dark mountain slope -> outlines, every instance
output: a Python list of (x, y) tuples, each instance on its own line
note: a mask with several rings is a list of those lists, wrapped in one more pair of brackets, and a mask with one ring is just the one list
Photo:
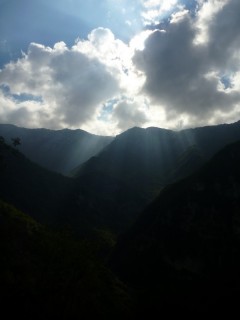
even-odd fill
[(178, 180), (189, 175), (201, 167), (204, 162), (206, 162), (206, 156), (204, 156), (200, 149), (196, 145), (192, 145), (192, 146), (187, 147), (185, 151), (177, 158), (177, 161), (174, 168), (169, 174), (169, 182)]
[(114, 139), (113, 138), (93, 135), (81, 130), (70, 130), (66, 129), (62, 130), (32, 129), (27, 129), (5, 124), (0, 124), (0, 135), (5, 138), (6, 142), (11, 143), (11, 138), (18, 137), (20, 138), (22, 143), (20, 147), (21, 152), (23, 153), (31, 160), (50, 170), (62, 173), (63, 174), (67, 174), (78, 165), (84, 162), (99, 152)]
[(234, 142), (240, 139), (240, 122), (232, 124), (184, 130), (179, 132), (156, 128), (141, 129), (139, 128), (133, 128), (121, 134), (99, 154), (86, 162), (76, 170), (76, 175), (81, 177), (81, 174), (98, 172), (105, 173), (124, 181), (146, 196), (146, 201), (153, 199), (160, 189), (167, 184), (188, 175), (198, 168), (218, 151), (227, 144)]
[[(99, 174), (94, 176), (89, 174), (77, 179), (68, 178), (56, 173), (47, 170), (30, 161), (17, 150), (0, 142), (0, 197), (6, 201), (15, 205), (18, 209), (22, 210), (36, 219), (40, 222), (55, 226), (59, 226), (68, 225), (75, 230), (81, 233), (88, 232), (96, 228), (109, 228), (115, 232), (122, 232), (135, 219), (137, 214), (142, 208), (142, 201), (137, 193), (122, 182), (114, 178), (105, 176), (103, 177)], [(127, 214), (131, 211), (131, 215)]]
[(167, 181), (167, 175), (175, 166), (178, 157), (184, 149), (177, 143), (175, 137), (176, 133), (166, 130), (154, 128), (144, 129), (136, 128), (132, 128), (120, 135), (97, 156), (90, 159), (79, 168), (77, 175), (80, 176), (88, 172), (94, 173), (99, 172), (110, 175), (126, 183), (139, 192), (143, 194), (146, 203), (155, 196), (161, 187), (165, 185)]
[(62, 208), (68, 206), (70, 195), (74, 187), (71, 179), (45, 169), (37, 165), (29, 160), (18, 151), (5, 144), (0, 144), (0, 152), (2, 160), (0, 167), (0, 197), (15, 205), (20, 209), (42, 222), (55, 223), (60, 219)]
[(120, 282), (104, 265), (100, 260), (97, 253), (98, 243), (74, 239), (70, 233), (62, 231), (54, 232), (46, 228), (15, 208), (0, 200), (0, 288), (1, 310), (2, 314), (15, 317), (17, 312), (25, 319), (48, 319), (52, 318), (69, 319), (87, 318), (91, 317), (99, 319), (125, 319), (130, 313), (132, 302), (127, 287)]
[(80, 202), (83, 202), (88, 211), (85, 215), (89, 224), (101, 226), (103, 228), (109, 228), (115, 232), (120, 233), (126, 230), (137, 218), (145, 204), (145, 200), (138, 191), (133, 188), (120, 179), (111, 176), (109, 175), (98, 172), (96, 173), (88, 173), (80, 177), (75, 180), (75, 195)]
[(237, 309), (240, 292), (240, 156), (240, 141), (226, 147), (213, 157), (214, 158), (195, 174), (186, 179), (164, 189), (159, 196), (145, 211), (131, 230), (120, 241), (112, 258), (112, 264), (115, 271), (124, 279), (143, 291), (142, 303), (146, 308), (147, 314), (151, 309), (161, 313), (168, 309), (201, 313), (215, 312), (215, 315), (231, 309)]
[(211, 126), (202, 127), (198, 128), (183, 130), (179, 132), (181, 138), (189, 141), (191, 145), (195, 145), (202, 151), (204, 156), (208, 158), (213, 156), (217, 152), (221, 150), (222, 148), (228, 144), (235, 142), (239, 140), (240, 121), (230, 124), (226, 124)]

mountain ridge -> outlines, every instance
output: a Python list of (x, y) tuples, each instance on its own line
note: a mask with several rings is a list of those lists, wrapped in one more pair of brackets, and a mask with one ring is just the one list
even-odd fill
[(16, 206), (16, 208), (25, 212), (41, 223), (57, 227), (64, 226), (68, 226), (76, 232), (80, 234), (91, 233), (94, 229), (103, 228), (107, 228), (117, 233), (123, 231), (136, 217), (141, 210), (142, 206), (142, 200), (140, 195), (121, 181), (106, 175), (87, 174), (79, 179), (71, 178), (48, 170), (31, 161), (18, 150), (1, 142), (0, 145), (0, 198)]
[(112, 137), (104, 136), (99, 136), (92, 134), (80, 129), (73, 130), (69, 129), (53, 130), (42, 128), (31, 129), (18, 127), (14, 125), (4, 124), (0, 124), (0, 136), (4, 137), (6, 142), (11, 144), (11, 138), (18, 137), (21, 139), (21, 146), (19, 146), (22, 152), (31, 160), (50, 170), (58, 172), (67, 175), (78, 165), (84, 162), (100, 151), (114, 139)]
[(167, 185), (192, 173), (213, 156), (217, 152), (226, 145), (240, 139), (240, 121), (235, 123), (204, 127), (179, 131), (174, 131), (165, 129), (149, 127), (145, 129), (137, 127), (132, 128), (120, 134), (98, 154), (88, 160), (74, 170), (75, 176), (80, 176), (88, 172), (94, 173), (95, 172), (106, 172), (116, 178), (121, 179), (144, 194), (146, 201), (152, 200), (158, 190)]
[[(192, 129), (187, 132), (178, 133), (166, 130), (133, 128), (110, 143), (99, 153), (83, 164), (87, 169), (74, 178), (66, 177), (37, 165), (22, 154), (19, 147), (14, 148), (4, 143), (4, 139), (0, 139), (0, 210), (15, 211), (16, 217), (10, 224), (10, 233), (4, 231), (1, 245), (4, 249), (8, 260), (2, 275), (3, 279), (15, 262), (10, 250), (14, 250), (14, 258), (22, 254), (18, 249), (22, 245), (19, 239), (27, 237), (27, 247), (23, 246), (23, 260), (19, 258), (23, 266), (35, 266), (36, 251), (27, 252), (31, 237), (32, 227), (41, 228), (39, 224), (45, 224), (57, 230), (65, 228), (74, 232), (74, 237), (83, 240), (103, 238), (113, 244), (118, 235), (119, 240), (110, 258), (109, 264), (103, 267), (112, 267), (109, 274), (115, 273), (119, 279), (127, 284), (124, 296), (129, 293), (137, 308), (131, 319), (151, 318), (156, 315), (183, 313), (217, 314), (234, 309), (237, 313), (240, 288), (240, 166), (240, 122), (230, 125)], [(21, 279), (18, 275), (18, 269), (14, 268), (14, 277), (21, 280), (16, 287), (21, 292), (23, 287), (27, 289), (27, 300), (34, 309), (31, 300), (31, 279), (25, 271), (22, 287)], [(62, 270), (71, 274), (72, 266), (66, 261), (61, 265), (62, 254), (57, 251), (57, 263), (53, 264), (46, 279), (51, 282), (51, 273), (56, 266), (61, 279)], [(99, 252), (105, 263), (114, 247), (101, 245)], [(76, 255), (71, 250), (71, 239), (65, 256), (74, 262)], [(20, 215), (9, 204), (13, 205), (24, 212), (19, 225), (15, 223)], [(65, 247), (64, 238), (60, 235), (54, 248)], [(5, 284), (11, 298), (11, 294), (11, 279), (6, 279)], [(111, 288), (105, 285), (105, 279), (100, 285), (111, 296)], [(25, 213), (36, 219), (37, 223), (29, 221)], [(95, 282), (85, 278), (87, 287)], [(90, 259), (86, 271), (92, 263), (98, 269), (96, 263)], [(94, 296), (89, 305), (94, 306), (97, 300)], [(52, 307), (43, 299), (44, 308)], [(85, 258), (77, 255), (80, 265)], [(5, 241), (10, 234), (11, 241), (9, 245)], [(19, 303), (27, 307), (24, 299)], [(231, 140), (239, 140), (227, 145)], [(222, 145), (221, 151), (214, 153)], [(64, 299), (69, 294), (64, 291)], [(148, 205), (151, 198), (156, 199)], [(155, 171), (161, 165), (161, 171)], [(30, 263), (24, 259), (27, 255)], [(150, 188), (155, 190), (150, 194)], [(41, 260), (41, 254), (37, 259)]]

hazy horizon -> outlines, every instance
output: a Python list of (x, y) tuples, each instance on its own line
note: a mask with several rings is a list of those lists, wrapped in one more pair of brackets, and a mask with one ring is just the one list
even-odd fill
[[(226, 123), (226, 122), (219, 123), (217, 124), (209, 125), (195, 126), (191, 126), (183, 128), (168, 128), (153, 126), (146, 127), (134, 126), (127, 128), (127, 129), (115, 134), (111, 135), (105, 135), (107, 138), (107, 136), (112, 137), (117, 137), (115, 136), (120, 135), (123, 133), (134, 128), (145, 129), (143, 130), (153, 128), (159, 129), (172, 131), (179, 132), (185, 130), (191, 129), (202, 128), (211, 126), (226, 125), (230, 125), (239, 122), (240, 120), (236, 120), (236, 121)], [(32, 130), (30, 129), (43, 130), (47, 130), (58, 131), (65, 130), (76, 131), (78, 130), (86, 132), (92, 135), (101, 136), (101, 134), (99, 134), (85, 130), (81, 128), (66, 128), (68, 127), (58, 129), (41, 127), (25, 127), (10, 123), (0, 123), (0, 125), (12, 125), (18, 127), (18, 128), (27, 129)]]

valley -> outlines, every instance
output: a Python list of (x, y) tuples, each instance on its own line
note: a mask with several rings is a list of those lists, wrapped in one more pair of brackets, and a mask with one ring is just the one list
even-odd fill
[[(87, 147), (87, 142), (81, 145), (83, 139), (77, 140), (74, 131), (48, 132), (49, 140), (44, 129), (33, 131), (8, 125), (0, 125), (0, 188), (0, 211), (2, 256), (1, 279), (1, 296), (6, 306), (11, 303), (22, 311), (25, 316), (31, 318), (36, 308), (43, 306), (38, 318), (60, 314), (73, 317), (92, 315), (105, 319), (136, 319), (177, 312), (190, 314), (201, 310), (201, 315), (226, 313), (229, 307), (235, 311), (240, 284), (239, 270), (240, 264), (240, 240), (239, 236), (240, 208), (240, 122), (231, 124), (183, 130), (179, 132), (157, 128), (132, 128), (115, 137), (95, 137), (94, 148)], [(68, 151), (77, 144), (82, 153), (76, 165), (77, 153)], [(21, 145), (11, 146), (9, 140), (14, 137), (20, 137)], [(62, 144), (63, 159), (55, 150), (60, 150)], [(48, 140), (48, 150), (43, 142)], [(34, 161), (38, 151), (41, 156)], [(65, 158), (69, 164), (64, 168)], [(63, 163), (58, 167), (58, 160)], [(55, 163), (55, 170), (50, 170)]]

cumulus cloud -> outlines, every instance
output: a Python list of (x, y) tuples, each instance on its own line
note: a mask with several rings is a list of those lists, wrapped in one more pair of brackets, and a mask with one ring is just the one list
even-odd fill
[(124, 101), (120, 101), (114, 105), (112, 116), (112, 120), (116, 122), (116, 126), (122, 131), (126, 130), (131, 127), (137, 126), (141, 127), (148, 123), (149, 119), (147, 115), (147, 111), (146, 106), (142, 101), (134, 101), (122, 100)]
[(38, 44), (32, 43), (29, 48), (28, 52), (20, 59), (16, 62), (9, 63), (0, 73), (0, 83), (6, 86), (9, 86), (11, 94), (25, 93), (40, 96), (43, 102), (38, 105), (43, 109), (47, 109), (49, 119), (53, 118), (59, 122), (59, 128), (63, 125), (71, 126), (80, 125), (93, 116), (101, 103), (110, 98), (118, 92), (118, 82), (111, 69), (102, 63), (95, 57), (91, 57), (73, 48), (68, 49), (64, 43), (58, 43), (52, 48), (47, 47)]
[[(206, 1), (200, 8), (197, 16), (193, 17), (185, 11), (178, 14), (179, 20), (173, 15), (164, 33), (158, 30), (150, 35), (145, 43), (145, 50), (137, 51), (134, 57), (135, 65), (146, 74), (146, 81), (143, 88), (143, 93), (149, 96), (152, 104), (157, 105), (165, 110), (167, 120), (178, 119), (179, 116), (184, 116), (187, 122), (194, 124), (214, 122), (221, 114), (223, 119), (234, 110), (238, 110), (240, 105), (239, 78), (239, 62), (240, 38), (239, 34), (240, 22), (237, 12), (240, 12), (240, 2), (236, 0), (228, 1), (220, 0), (218, 9), (211, 7), (215, 0), (208, 0), (211, 12), (207, 18), (205, 12)], [(200, 23), (205, 33), (204, 41), (196, 42), (196, 37), (199, 31), (197, 27)], [(228, 85), (224, 86), (222, 78), (226, 74)]]
[[(0, 85), (8, 87), (8, 95), (0, 92), (8, 111), (2, 119), (22, 125), (25, 120), (25, 126), (49, 126), (53, 128), (72, 127), (92, 128), (95, 121), (99, 120), (99, 115), (106, 102), (114, 98), (122, 99), (123, 95), (131, 96), (138, 93), (145, 79), (142, 74), (133, 66), (132, 57), (137, 47), (150, 32), (143, 32), (138, 35), (138, 39), (128, 45), (117, 39), (109, 29), (97, 28), (90, 33), (87, 40), (77, 39), (74, 45), (69, 49), (64, 42), (56, 43), (52, 49), (41, 44), (31, 43), (27, 52), (18, 61), (7, 64), (0, 72)], [(16, 101), (15, 96), (24, 94), (31, 95), (34, 101)], [(34, 97), (40, 97), (38, 102)], [(133, 113), (129, 109), (129, 114)]]
[(179, 8), (181, 1), (177, 0), (142, 0), (143, 8), (142, 14), (143, 22), (143, 23), (147, 25), (152, 24), (158, 24), (160, 19), (167, 13), (170, 12)]
[(197, 32), (195, 40), (195, 43), (203, 43), (201, 44), (208, 42), (208, 34), (211, 29), (213, 26), (215, 19), (214, 19), (217, 13), (221, 11), (225, 5), (230, 1), (228, 0), (214, 0), (202, 1), (203, 0), (199, 1), (199, 9), (197, 12), (197, 21), (196, 26)]
[(17, 61), (8, 63), (0, 72), (0, 122), (9, 122), (30, 127), (62, 128), (63, 127), (80, 128), (96, 133), (115, 134), (132, 126), (151, 126), (174, 127), (181, 121), (183, 126), (205, 125), (238, 120), (240, 113), (240, 4), (239, 0), (195, 0), (190, 8), (184, 0), (140, 0), (136, 3), (141, 5), (145, 29), (138, 33), (127, 43), (117, 39), (110, 29), (100, 28), (92, 30), (86, 39), (77, 39), (71, 48), (63, 42), (56, 43), (52, 48), (41, 44), (31, 43), (27, 52)]

